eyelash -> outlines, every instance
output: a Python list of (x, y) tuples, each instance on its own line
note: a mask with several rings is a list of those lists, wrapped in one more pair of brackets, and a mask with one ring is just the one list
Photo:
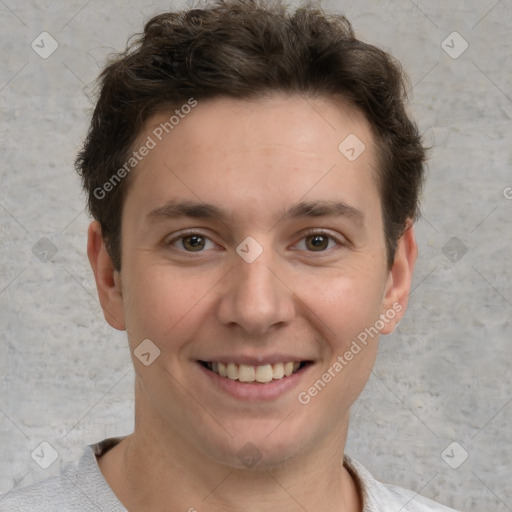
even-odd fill
[[(347, 242), (336, 237), (324, 230), (320, 229), (312, 229), (305, 232), (301, 238), (300, 241), (312, 236), (323, 236), (335, 242), (339, 246), (335, 249), (339, 249), (340, 247), (347, 246)], [(306, 251), (311, 252), (327, 253), (333, 250), (333, 248), (329, 249), (322, 251)]]
[[(304, 233), (299, 241), (301, 241), (309, 237), (316, 236), (323, 236), (335, 242), (339, 246), (336, 248), (332, 248), (321, 251), (306, 251), (306, 252), (323, 254), (328, 253), (334, 249), (339, 249), (339, 247), (347, 246), (347, 242), (339, 239), (328, 232), (324, 230), (320, 229), (311, 229)], [(170, 246), (179, 241), (190, 236), (194, 235), (198, 235), (214, 243), (210, 238), (199, 231), (195, 230), (189, 230), (182, 232), (179, 236), (174, 238), (164, 245)], [(194, 254), (196, 251), (187, 251), (184, 249), (177, 249), (183, 252), (189, 254)], [(197, 253), (201, 253), (205, 251), (197, 251)]]

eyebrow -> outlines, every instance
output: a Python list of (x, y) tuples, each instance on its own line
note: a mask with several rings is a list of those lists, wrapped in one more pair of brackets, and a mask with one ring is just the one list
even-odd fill
[(288, 210), (283, 217), (285, 219), (293, 219), (305, 217), (320, 217), (324, 216), (341, 217), (348, 217), (353, 219), (360, 225), (364, 219), (364, 215), (362, 211), (341, 201), (313, 201), (311, 202), (300, 202)]
[[(187, 201), (178, 201), (172, 200), (151, 211), (148, 215), (146, 220), (150, 224), (169, 219), (188, 217), (198, 219), (208, 219), (219, 220), (225, 222), (229, 215), (224, 209), (212, 204)], [(362, 224), (364, 220), (364, 215), (362, 211), (341, 201), (311, 201), (309, 202), (301, 202), (288, 209), (281, 218), (281, 221), (307, 217), (312, 218), (325, 216), (340, 217), (348, 217), (354, 220), (358, 224)]]

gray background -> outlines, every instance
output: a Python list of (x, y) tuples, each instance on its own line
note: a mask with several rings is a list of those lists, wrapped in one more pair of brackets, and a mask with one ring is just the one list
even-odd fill
[[(347, 452), (361, 460), (380, 480), (405, 486), (460, 510), (512, 511), (512, 395), (511, 388), (512, 290), (512, 199), (511, 169), (512, 125), (511, 55), (512, 1), (396, 1), (322, 1), (322, 8), (345, 12), (361, 38), (387, 49), (401, 60), (410, 77), (411, 109), (428, 143), (433, 145), (423, 203), (424, 218), (416, 225), (420, 251), (410, 308), (396, 333), (381, 340), (380, 356), (370, 382), (354, 407)], [(0, 413), (0, 492), (56, 474), (63, 463), (78, 457), (84, 445), (111, 436), (130, 433), (133, 423), (133, 374), (124, 333), (115, 332), (103, 320), (85, 250), (88, 218), (73, 161), (86, 130), (91, 103), (87, 96), (108, 52), (123, 49), (128, 36), (142, 28), (142, 22), (157, 11), (184, 5), (180, 2), (90, 1), (57, 1), (49, 2), (0, 0), (0, 101), (1, 187), (0, 195), (1, 241), (0, 304), (2, 327)], [(42, 31), (48, 31), (60, 46), (48, 59), (42, 59), (30, 46)], [(58, 459), (45, 471), (30, 456), (44, 440), (58, 452)], [(469, 48), (455, 59), (463, 44), (454, 31), (467, 41)]]

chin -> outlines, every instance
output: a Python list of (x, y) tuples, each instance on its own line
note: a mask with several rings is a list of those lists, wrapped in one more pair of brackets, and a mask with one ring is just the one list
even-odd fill
[(203, 445), (203, 449), (217, 462), (235, 469), (254, 470), (264, 470), (284, 464), (300, 454), (305, 448), (308, 441), (293, 433), (293, 430), (287, 424), (286, 428), (279, 428), (279, 422), (273, 421), (270, 429), (267, 421), (264, 428), (258, 428), (253, 424), (240, 429), (240, 432), (231, 437), (225, 433), (217, 442), (210, 438), (207, 445)]

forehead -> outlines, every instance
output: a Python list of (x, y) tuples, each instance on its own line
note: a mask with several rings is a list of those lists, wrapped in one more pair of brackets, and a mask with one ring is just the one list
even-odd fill
[(305, 157), (316, 147), (330, 148), (329, 153), (338, 155), (340, 141), (351, 134), (369, 146), (373, 146), (373, 136), (369, 125), (364, 115), (357, 109), (340, 100), (325, 98), (309, 98), (304, 96), (275, 93), (258, 99), (241, 100), (230, 98), (219, 98), (197, 101), (194, 109), (189, 108), (190, 101), (175, 109), (161, 111), (149, 118), (139, 138), (150, 134), (158, 145), (172, 143), (172, 138), (186, 144), (183, 149), (195, 148), (214, 152), (223, 148), (236, 145), (243, 149), (261, 149), (261, 145), (277, 148), (281, 145), (301, 151)]
[(275, 95), (269, 97), (246, 101), (224, 98), (197, 102), (196, 108), (183, 110), (162, 111), (150, 118), (138, 140), (139, 145), (151, 138), (154, 147), (135, 169), (128, 194), (140, 201), (151, 201), (150, 209), (179, 196), (210, 203), (228, 204), (250, 215), (255, 213), (256, 205), (276, 206), (287, 202), (291, 204), (305, 198), (311, 200), (324, 199), (358, 203), (359, 208), (370, 198), (374, 202), (377, 194), (375, 145), (369, 124), (359, 111), (342, 103), (327, 99), (296, 96)]

